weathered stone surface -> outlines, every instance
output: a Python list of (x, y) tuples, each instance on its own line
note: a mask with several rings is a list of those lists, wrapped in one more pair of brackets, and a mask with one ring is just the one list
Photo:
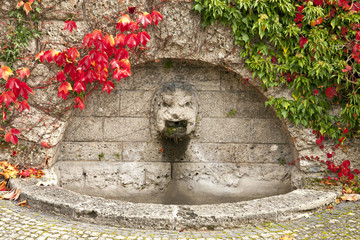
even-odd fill
[(171, 171), (170, 170), (170, 163), (155, 163), (133, 162), (96, 162), (94, 161), (85, 163), (80, 161), (75, 162), (62, 161), (55, 164), (54, 168), (55, 172), (60, 171), (62, 174), (58, 177), (59, 186), (84, 194), (89, 194), (102, 197), (126, 199), (136, 198), (136, 196), (142, 196), (146, 197), (146, 194), (152, 195), (150, 194), (160, 193), (165, 190), (170, 180)]
[[(303, 216), (322, 208), (335, 201), (336, 193), (310, 190), (296, 190), (287, 194), (243, 202), (220, 204), (196, 205), (169, 205), (134, 203), (111, 200), (83, 195), (53, 186), (44, 187), (35, 185), (33, 181), (26, 181), (19, 179), (12, 179), (12, 186), (22, 189), (21, 200), (26, 199), (32, 208), (52, 213), (68, 215), (78, 220), (84, 220), (99, 224), (107, 224), (118, 227), (122, 226), (121, 233), (128, 236), (128, 232), (124, 233), (123, 228), (169, 229), (173, 230), (194, 229), (202, 229), (201, 234), (204, 238), (204, 229), (225, 228), (232, 228), (239, 227), (243, 224), (258, 224), (264, 222), (270, 222), (288, 220)], [(263, 235), (262, 231), (268, 233), (271, 227), (267, 226), (262, 228), (257, 227), (249, 230), (255, 233), (251, 236), (258, 237), (260, 231), (262, 237), (269, 239), (269, 235)], [(226, 235), (214, 235), (210, 237), (239, 238), (241, 232), (230, 236)], [(305, 228), (310, 226), (301, 221), (293, 227), (298, 231), (299, 226)], [(324, 223), (311, 217), (308, 224)], [(169, 235), (162, 235), (166, 238), (170, 236), (179, 237), (171, 231)], [(285, 230), (280, 235), (292, 233), (290, 230)], [(193, 237), (195, 232), (191, 231), (188, 236)], [(347, 209), (342, 215), (349, 216)], [(282, 230), (279, 225), (274, 231)], [(249, 227), (248, 225), (242, 228), (247, 231)], [(230, 233), (230, 229), (222, 232)], [(304, 234), (308, 234), (308, 230), (304, 230)], [(63, 220), (60, 227), (64, 227)], [(154, 237), (152, 230), (150, 236)], [(321, 226), (316, 226), (317, 231)], [(285, 229), (290, 228), (287, 224)], [(139, 236), (137, 231), (135, 237)], [(353, 234), (353, 230), (348, 232)], [(281, 236), (276, 234), (276, 238)], [(331, 218), (335, 219), (337, 215)], [(56, 228), (57, 233), (59, 228)]]
[(85, 101), (85, 108), (82, 110), (78, 109), (75, 111), (75, 115), (78, 116), (92, 116), (96, 117), (109, 116), (117, 116), (119, 115), (120, 107), (120, 93), (115, 90), (108, 94), (106, 93), (108, 92), (95, 91), (91, 94), (88, 97)]
[[(240, 145), (234, 145), (234, 157), (235, 161), (242, 162), (255, 163), (276, 163), (285, 164), (293, 162), (294, 158), (291, 148), (288, 144), (248, 144), (245, 149)], [(248, 155), (248, 159), (243, 156)]]
[(151, 105), (151, 101), (153, 94), (153, 92), (149, 91), (144, 91), (140, 90), (136, 91), (127, 91), (125, 91), (127, 90), (121, 91), (121, 93), (120, 116), (128, 116), (145, 117), (149, 117), (150, 115)]
[(59, 161), (73, 160), (86, 161), (122, 161), (122, 143), (117, 142), (113, 143), (105, 142), (107, 143), (97, 142), (62, 142), (59, 147), (59, 155), (57, 159)]
[(150, 136), (149, 121), (147, 118), (124, 118), (116, 117), (118, 118), (112, 117), (114, 118), (106, 118), (104, 121), (104, 140), (107, 141), (145, 141), (149, 140)]
[(205, 118), (201, 120), (199, 125), (200, 131), (200, 135), (204, 142), (208, 142), (212, 143), (217, 142), (223, 143), (227, 142), (236, 143), (234, 142), (240, 143), (244, 143), (249, 142), (250, 138), (252, 134), (252, 125), (251, 120), (247, 119), (231, 118)]
[(60, 139), (65, 123), (57, 118), (47, 115), (35, 108), (31, 108), (31, 110), (25, 112), (17, 118), (12, 122), (14, 128), (22, 129), (20, 138), (28, 141), (35, 142), (39, 142), (40, 140), (44, 140), (48, 141), (50, 145), (57, 144)]
[(252, 119), (253, 129), (254, 130), (253, 135), (249, 138), (250, 142), (259, 143), (286, 143), (290, 142), (281, 123), (278, 119)]
[(49, 45), (49, 49), (54, 49), (60, 51), (64, 50), (67, 44), (70, 46), (74, 44), (82, 43), (83, 38), (86, 34), (91, 32), (87, 22), (81, 21), (76, 21), (77, 30), (74, 29), (71, 34), (68, 30), (64, 30), (64, 21), (53, 21), (49, 22), (45, 22), (43, 28), (42, 41), (46, 41)]
[(175, 61), (169, 60), (165, 60), (165, 64), (160, 62), (153, 67), (144, 67), (135, 72), (133, 76), (134, 84), (134, 88), (138, 89), (147, 90), (153, 90), (159, 87), (166, 82), (173, 82), (175, 81), (186, 82), (193, 85), (198, 90), (220, 90), (220, 73), (216, 68), (208, 66), (204, 68), (198, 68), (195, 64), (194, 68), (189, 68), (190, 64), (185, 67), (176, 66), (180, 64)]
[(1, 0), (0, 3), (0, 14), (1, 18), (6, 18), (11, 10), (15, 8), (16, 4), (15, 5), (13, 1), (5, 0)]
[(74, 21), (76, 21), (80, 20), (84, 18), (83, 5), (85, 1), (81, 0), (74, 0), (70, 1), (66, 0), (59, 0), (55, 2), (51, 0), (42, 0), (41, 3), (44, 13), (43, 15), (45, 19), (54, 20), (60, 20), (64, 21), (66, 20), (71, 16), (72, 16)]
[(103, 139), (103, 125), (104, 119), (100, 118), (96, 118), (92, 117), (88, 118), (82, 117), (74, 117), (70, 120), (71, 122), (65, 133), (64, 140), (69, 141), (85, 141), (83, 142), (92, 141), (102, 141)]

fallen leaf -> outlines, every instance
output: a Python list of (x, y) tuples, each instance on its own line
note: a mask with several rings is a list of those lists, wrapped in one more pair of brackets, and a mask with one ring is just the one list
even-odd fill
[(10, 192), (6, 193), (1, 196), (1, 199), (8, 200), (17, 200), (19, 198), (20, 194), (20, 189), (12, 189)]
[(353, 196), (349, 195), (346, 195), (339, 198), (343, 201), (358, 201), (358, 199), (357, 195), (351, 195)]
[(286, 235), (285, 235), (278, 240), (295, 240), (295, 238), (290, 236), (290, 237)]
[(23, 207), (27, 206), (27, 200), (24, 200), (20, 202), (15, 205)]
[(330, 203), (327, 208), (328, 209), (334, 209), (334, 208)]
[(7, 182), (6, 181), (2, 181), (0, 184), (0, 191), (9, 191), (9, 190), (6, 185), (7, 185)]
[(352, 194), (353, 192), (351, 188), (349, 188), (344, 192), (347, 194)]

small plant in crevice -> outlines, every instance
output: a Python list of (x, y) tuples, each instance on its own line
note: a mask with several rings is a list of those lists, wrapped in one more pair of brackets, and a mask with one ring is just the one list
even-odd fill
[(105, 155), (104, 153), (100, 153), (99, 155), (98, 153), (98, 157), (100, 161), (103, 159), (104, 159)]

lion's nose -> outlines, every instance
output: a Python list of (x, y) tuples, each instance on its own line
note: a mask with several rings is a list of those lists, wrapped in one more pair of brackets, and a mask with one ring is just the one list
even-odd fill
[(173, 119), (179, 119), (179, 115), (175, 113), (171, 115)]

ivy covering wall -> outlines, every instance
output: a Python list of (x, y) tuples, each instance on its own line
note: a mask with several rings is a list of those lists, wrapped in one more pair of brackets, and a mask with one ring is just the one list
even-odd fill
[[(292, 99), (280, 98), (270, 98), (267, 104), (275, 107), (279, 117), (286, 118), (298, 125), (312, 128), (322, 136), (326, 136), (343, 141), (345, 136), (359, 137), (360, 93), (359, 71), (360, 63), (360, 23), (360, 5), (359, 1), (334, 0), (204, 0), (195, 0), (193, 9), (201, 14), (204, 26), (218, 22), (231, 26), (236, 43), (243, 46), (242, 57), (246, 59), (247, 67), (252, 71), (253, 76), (261, 79), (264, 88), (286, 86), (292, 90)], [(339, 114), (332, 113), (335, 106), (342, 108)]]

